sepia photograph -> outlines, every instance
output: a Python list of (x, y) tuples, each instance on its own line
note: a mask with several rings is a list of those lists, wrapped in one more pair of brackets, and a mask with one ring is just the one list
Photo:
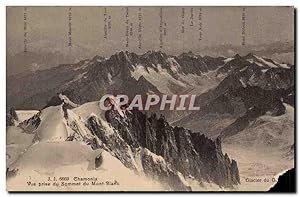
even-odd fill
[(296, 9), (292, 6), (102, 6), (8, 6), (6, 13), (6, 169), (6, 191), (12, 192), (209, 192), (296, 192), (296, 149), (296, 90), (295, 86), (296, 68)]

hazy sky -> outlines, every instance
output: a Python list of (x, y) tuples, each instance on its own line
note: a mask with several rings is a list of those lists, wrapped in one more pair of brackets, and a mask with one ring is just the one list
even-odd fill
[[(39, 50), (39, 47), (47, 47), (50, 42), (51, 47), (64, 48), (68, 48), (69, 39), (72, 38), (72, 48), (83, 47), (96, 52), (100, 55), (108, 55), (121, 50), (126, 50), (140, 53), (149, 50), (161, 50), (171, 54), (176, 54), (189, 50), (196, 51), (206, 46), (213, 46), (223, 44), (242, 45), (244, 35), (246, 45), (269, 44), (278, 41), (293, 41), (294, 37), (294, 9), (291, 7), (245, 7), (244, 11), (242, 7), (192, 7), (163, 7), (162, 10), (158, 7), (129, 7), (128, 10), (124, 7), (106, 7), (106, 23), (104, 18), (105, 11), (105, 7), (72, 7), (72, 11), (67, 7), (27, 7), (27, 11), (22, 7), (7, 7), (7, 48), (10, 53), (21, 52), (24, 48), (24, 33), (26, 30), (27, 47), (28, 51), (33, 50)], [(126, 30), (128, 30), (128, 46), (126, 46)], [(107, 26), (107, 38), (105, 38), (105, 30)], [(26, 23), (27, 28), (24, 32), (24, 23)], [(26, 20), (24, 20), (24, 13), (26, 13)], [(243, 36), (243, 24), (245, 33)], [(141, 29), (139, 33), (139, 25)], [(160, 47), (162, 41), (162, 49)], [(69, 35), (71, 29), (71, 35)]]

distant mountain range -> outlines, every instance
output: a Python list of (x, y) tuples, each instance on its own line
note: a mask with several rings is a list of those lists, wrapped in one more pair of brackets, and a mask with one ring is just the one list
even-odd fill
[[(83, 60), (75, 64), (66, 64), (44, 70), (36, 70), (33, 74), (32, 72), (9, 76), (7, 80), (7, 94), (8, 106), (25, 109), (42, 108), (54, 93), (63, 92), (73, 100), (78, 103), (83, 103), (88, 101), (97, 100), (105, 93), (125, 93), (130, 96), (138, 93), (143, 94), (151, 92), (168, 94), (191, 93), (195, 93), (199, 95), (216, 86), (228, 75), (230, 71), (236, 67), (244, 66), (238, 62), (231, 58), (202, 56), (196, 55), (192, 53), (184, 53), (178, 56), (173, 56), (157, 51), (149, 51), (142, 55), (126, 52), (119, 52), (106, 59), (97, 55), (92, 59)], [(292, 66), (288, 64), (280, 64), (268, 59), (254, 59), (253, 64), (257, 65), (262, 69), (267, 69), (271, 67), (285, 68), (287, 69)], [(247, 61), (241, 63), (251, 64), (251, 58)]]
[(183, 126), (197, 132), (204, 133), (211, 137), (225, 137), (238, 132), (248, 126), (250, 122), (270, 111), (273, 115), (282, 115), (285, 110), (283, 103), (294, 106), (294, 65), (283, 63), (279, 63), (271, 59), (260, 57), (251, 53), (244, 56), (237, 54), (230, 58), (220, 57), (201, 56), (190, 52), (176, 56), (168, 55), (159, 51), (149, 51), (141, 55), (125, 51), (120, 51), (108, 58), (97, 56), (93, 58), (80, 61), (74, 64), (66, 64), (44, 70), (39, 70), (34, 73), (19, 74), (7, 78), (7, 108), (13, 107), (17, 109), (43, 109), (55, 95), (62, 93), (76, 103), (81, 104), (91, 101), (99, 100), (104, 94), (125, 94), (132, 97), (138, 94), (145, 95), (154, 93), (158, 95), (165, 94), (197, 94), (196, 104), (201, 107), (200, 111), (194, 112), (187, 111), (183, 112), (159, 112), (175, 125)]
[[(90, 47), (82, 45), (76, 45), (74, 44), (70, 47), (66, 44), (64, 40), (43, 40), (36, 42), (31, 42), (28, 47), (28, 52), (24, 53), (20, 48), (19, 44), (12, 42), (9, 43), (7, 50), (7, 75), (13, 75), (23, 73), (29, 73), (54, 67), (61, 64), (73, 63), (80, 60), (89, 58), (93, 55), (100, 54), (104, 52), (95, 51)], [(257, 55), (269, 58), (277, 61), (281, 63), (285, 62), (290, 64), (294, 64), (294, 41), (280, 41), (267, 44), (264, 43), (257, 45), (238, 46), (227, 44), (212, 46), (204, 46), (193, 53), (215, 57), (231, 57), (238, 53), (243, 56), (251, 52)], [(104, 54), (102, 56), (108, 57), (112, 54)]]

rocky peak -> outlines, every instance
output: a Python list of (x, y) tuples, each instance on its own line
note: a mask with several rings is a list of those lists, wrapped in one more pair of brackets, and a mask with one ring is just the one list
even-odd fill
[(100, 62), (105, 60), (105, 58), (101, 56), (97, 55), (93, 57), (92, 61), (96, 62)]
[(159, 50), (157, 51), (150, 50), (148, 51), (141, 56), (142, 58), (151, 59), (157, 59), (168, 58), (168, 55), (163, 52)]
[(237, 59), (241, 59), (242, 57), (238, 54), (236, 54), (233, 58)]
[(165, 69), (170, 70), (170, 63), (168, 60), (169, 56), (161, 51), (149, 51), (144, 54), (140, 56), (140, 63), (146, 67), (151, 67), (156, 70), (157, 70), (157, 66), (160, 65), (160, 67), (161, 67)]
[(39, 111), (39, 112), (35, 114), (35, 115), (30, 118), (26, 120), (25, 120), (18, 125), (21, 128), (27, 133), (32, 133), (37, 129), (41, 122), (41, 117), (40, 119), (41, 113), (41, 111)]
[(197, 58), (197, 56), (191, 51), (187, 52), (184, 52), (178, 56), (183, 58), (186, 57)]
[[(175, 170), (167, 164), (164, 158), (158, 156), (147, 149), (139, 146), (133, 146), (133, 142), (128, 138), (124, 139), (120, 134), (120, 127), (111, 127), (106, 121), (102, 120), (93, 114), (87, 121), (86, 125), (98, 139), (93, 147), (102, 148), (109, 152), (114, 156), (120, 160), (126, 167), (131, 169), (139, 173), (140, 172), (153, 179), (160, 181), (163, 185), (169, 189), (183, 191), (189, 191), (190, 187), (184, 184)], [(137, 165), (138, 162), (141, 165)]]
[(160, 156), (174, 168), (178, 171), (183, 174), (184, 177), (193, 176), (200, 181), (212, 181), (221, 186), (230, 187), (239, 183), (239, 175), (237, 166), (235, 162), (228, 159), (222, 153), (220, 141), (214, 141), (198, 133), (194, 133), (187, 129), (180, 127), (173, 127), (162, 117), (157, 118), (157, 116), (153, 114), (149, 117), (145, 114), (137, 110), (133, 110), (124, 117), (118, 116), (120, 115), (113, 110), (111, 110), (106, 112), (107, 121), (115, 128), (119, 131), (120, 136), (132, 147), (141, 147), (146, 148), (155, 154)]
[(140, 93), (139, 94), (143, 93), (147, 93), (152, 92), (158, 95), (160, 95), (161, 94), (159, 90), (143, 76), (140, 76), (138, 80), (137, 81), (136, 87), (135, 90), (136, 88), (136, 93)]

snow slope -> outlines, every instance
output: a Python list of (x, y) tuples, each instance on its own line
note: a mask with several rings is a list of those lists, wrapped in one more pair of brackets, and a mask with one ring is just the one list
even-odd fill
[(66, 123), (64, 119), (64, 113), (62, 109), (62, 105), (57, 105), (59, 106), (51, 106), (43, 110), (41, 114), (41, 123), (37, 129), (35, 133), (36, 133), (36, 139), (40, 141), (47, 141), (51, 140), (55, 141), (57, 140), (64, 141), (69, 136), (68, 129), (66, 126)]
[(166, 94), (170, 94), (174, 92), (171, 88), (172, 84), (182, 88), (183, 89), (187, 88), (188, 85), (176, 79), (168, 73), (166, 69), (161, 68), (160, 64), (157, 67), (157, 71), (150, 67), (146, 69), (143, 65), (139, 65), (135, 67), (134, 66), (134, 71), (131, 71), (131, 75), (137, 80), (142, 76), (148, 81), (158, 88), (159, 91)]
[(102, 118), (103, 120), (104, 116), (104, 112), (100, 110), (99, 101), (93, 101), (95, 102), (91, 102), (85, 103), (71, 110), (74, 112), (74, 113), (81, 117), (84, 121), (88, 119), (88, 117), (92, 114), (94, 114)]
[(267, 114), (258, 118), (250, 124), (248, 128), (237, 134), (224, 140), (224, 143), (229, 144), (233, 144), (248, 147), (257, 146), (263, 147), (267, 147), (276, 148), (280, 149), (286, 146), (291, 146), (294, 142), (294, 108), (288, 104), (284, 104), (286, 108), (286, 113), (280, 116), (272, 116)]
[[(8, 170), (7, 187), (9, 191), (18, 191), (28, 189), (27, 181), (38, 183), (36, 184), (47, 182), (49, 176), (54, 177), (66, 176), (70, 178), (70, 184), (72, 183), (75, 176), (82, 177), (98, 177), (98, 185), (78, 186), (66, 186), (60, 182), (58, 186), (44, 186), (38, 187), (32, 186), (33, 191), (38, 191), (47, 190), (51, 191), (62, 190), (88, 190), (92, 191), (97, 190), (103, 191), (107, 190), (111, 191), (115, 190), (119, 191), (134, 190), (165, 190), (162, 184), (147, 177), (141, 173), (139, 175), (133, 170), (128, 168), (118, 159), (108, 152), (100, 148), (93, 150), (91, 146), (87, 144), (87, 139), (92, 139), (90, 130), (86, 128), (85, 121), (80, 117), (89, 118), (86, 116), (97, 116), (91, 111), (87, 112), (87, 108), (94, 106), (90, 109), (100, 109), (94, 108), (97, 102), (93, 102), (75, 110), (64, 109), (63, 104), (56, 106), (51, 106), (42, 110), (39, 116), (41, 122), (36, 129), (30, 133), (26, 133), (22, 128), (15, 126), (7, 127), (7, 166)], [(114, 132), (112, 127), (103, 119), (99, 118), (100, 123), (108, 136)], [(67, 139), (73, 136), (72, 141)], [(77, 115), (76, 112), (82, 116)]]
[[(81, 190), (86, 191), (93, 191), (97, 190), (106, 191), (106, 190), (113, 191), (119, 191), (134, 190), (138, 191), (149, 190), (162, 190), (161, 185), (146, 178), (137, 175), (132, 171), (127, 168), (117, 159), (107, 152), (100, 149), (96, 150), (92, 150), (89, 146), (85, 145), (80, 142), (41, 142), (32, 146), (14, 163), (10, 167), (13, 169), (18, 169), (18, 175), (14, 177), (8, 178), (7, 185), (8, 190), (28, 190), (27, 181), (42, 183), (47, 181), (49, 176), (52, 177), (69, 177), (69, 181), (56, 181), (60, 184), (57, 186), (52, 186), (54, 185), (37, 187), (32, 186), (32, 191), (43, 191), (41, 190), (57, 191), (62, 190), (77, 191)], [(86, 181), (90, 184), (87, 186), (83, 186), (83, 182), (78, 186), (69, 186), (62, 183), (75, 183), (81, 181), (74, 181), (74, 177), (97, 178), (96, 182), (100, 185), (92, 185), (92, 181)], [(100, 165), (96, 167), (94, 159), (100, 157), (102, 161)], [(117, 179), (117, 184), (113, 185), (107, 184), (107, 182), (114, 183)]]
[[(222, 146), (225, 152), (232, 158), (237, 160), (239, 168), (241, 180), (241, 185), (236, 189), (240, 191), (247, 191), (251, 190), (256, 191), (263, 191), (267, 190), (276, 182), (278, 175), (285, 171), (294, 167), (294, 157), (293, 155), (294, 151), (293, 147), (294, 143), (294, 108), (286, 104), (284, 104), (286, 108), (286, 113), (280, 116), (265, 115), (260, 117), (251, 124), (248, 128), (237, 134), (226, 139), (225, 140)], [(270, 180), (269, 182), (249, 182), (249, 179), (266, 179)], [(275, 182), (271, 180), (275, 178)]]
[(15, 126), (11, 126), (7, 128), (6, 137), (6, 162), (7, 166), (9, 165), (17, 159), (22, 152), (26, 150), (32, 143), (34, 136), (34, 134), (30, 134), (23, 132), (24, 131), (20, 128)]

